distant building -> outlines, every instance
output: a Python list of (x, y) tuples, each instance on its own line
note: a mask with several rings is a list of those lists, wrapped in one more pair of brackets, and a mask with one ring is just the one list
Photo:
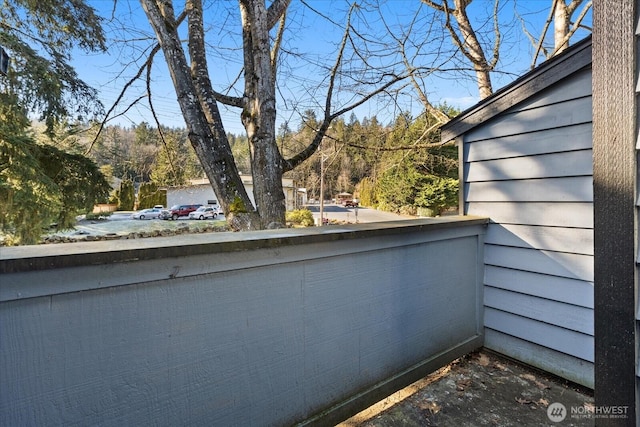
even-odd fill
[[(169, 207), (178, 204), (199, 204), (217, 206), (219, 205), (218, 199), (208, 179), (207, 178), (190, 180), (189, 185), (170, 187), (167, 188), (167, 206)], [(297, 189), (292, 178), (283, 178), (283, 187), (285, 196), (286, 208), (288, 210), (296, 209), (306, 202), (306, 191), (303, 189)], [(253, 181), (251, 175), (241, 175), (241, 179), (252, 202), (255, 206), (253, 191)]]

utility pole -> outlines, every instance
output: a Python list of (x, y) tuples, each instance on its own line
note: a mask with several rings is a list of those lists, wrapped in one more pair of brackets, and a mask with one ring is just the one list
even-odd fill
[[(324, 136), (321, 142), (320, 141), (319, 151), (321, 159), (320, 188), (320, 226), (324, 226), (324, 179), (325, 169), (324, 165), (325, 161), (330, 157), (324, 154), (323, 148)], [(331, 126), (327, 129), (331, 129)]]
[(321, 162), (320, 185), (320, 211), (319, 209), (320, 217), (320, 226), (324, 226), (324, 163), (326, 159), (324, 154), (321, 150), (320, 152), (321, 156)]

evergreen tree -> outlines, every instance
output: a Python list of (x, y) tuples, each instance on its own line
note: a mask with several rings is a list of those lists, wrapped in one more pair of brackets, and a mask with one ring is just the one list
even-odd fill
[(38, 160), (38, 148), (32, 135), (29, 131), (29, 121), (24, 111), (18, 106), (16, 97), (0, 93), (0, 225), (5, 245), (24, 244), (36, 244), (46, 227), (55, 221), (56, 213), (63, 207), (59, 192), (55, 192), (55, 185), (47, 176), (42, 174)]
[[(36, 2), (5, 0), (0, 11), (0, 44), (12, 58), (7, 75), (0, 76), (0, 225), (5, 236), (5, 244), (36, 244), (44, 228), (54, 223), (61, 228), (69, 227), (78, 213), (89, 210), (95, 202), (106, 198), (108, 186), (101, 173), (91, 161), (75, 153), (69, 153), (53, 145), (61, 143), (54, 133), (70, 119), (82, 120), (100, 111), (102, 107), (96, 97), (96, 92), (80, 80), (70, 64), (70, 53), (77, 47), (89, 51), (105, 50), (104, 39), (99, 19), (91, 8), (81, 1), (47, 0)], [(44, 144), (37, 141), (28, 118), (30, 113), (37, 113), (46, 125), (46, 133), (51, 139)]]
[(202, 168), (197, 158), (193, 149), (189, 144), (186, 137), (186, 131), (183, 129), (173, 129), (163, 128), (162, 133), (164, 137), (163, 141), (159, 142), (160, 148), (157, 152), (152, 168), (150, 179), (160, 186), (174, 186), (185, 185), (191, 179), (198, 178), (203, 176)]
[(110, 187), (99, 169), (90, 159), (78, 154), (67, 153), (49, 144), (38, 144), (29, 127), (29, 122), (23, 109), (17, 105), (17, 98), (4, 94), (0, 94), (0, 228), (6, 237), (5, 244), (36, 244), (44, 230), (53, 225), (59, 229), (70, 228), (75, 222), (75, 217), (79, 214), (91, 211), (95, 203), (106, 201)]
[(157, 205), (166, 205), (166, 193), (159, 189), (157, 184), (152, 182), (147, 183), (141, 183), (138, 192), (138, 209), (150, 208)]
[(105, 40), (100, 21), (94, 10), (83, 1), (55, 0), (43, 0), (36, 2), (16, 0), (4, 0), (0, 9), (0, 43), (12, 58), (7, 76), (0, 79), (0, 87), (6, 93), (10, 92), (17, 97), (17, 103), (30, 113), (40, 113), (40, 119), (46, 123), (48, 131), (52, 131), (57, 123), (64, 122), (69, 118), (82, 121), (102, 111), (102, 106), (97, 100), (96, 91), (80, 79), (70, 64), (71, 54), (77, 48), (93, 52), (106, 50)]
[(135, 190), (133, 182), (130, 180), (122, 180), (119, 191), (117, 192), (118, 200), (118, 210), (122, 210), (129, 211), (134, 209), (135, 201)]

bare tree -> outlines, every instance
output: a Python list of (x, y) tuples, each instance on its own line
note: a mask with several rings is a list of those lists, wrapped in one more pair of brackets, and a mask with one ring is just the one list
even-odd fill
[[(579, 28), (585, 28), (591, 32), (591, 29), (584, 26), (583, 21), (592, 7), (592, 1), (590, 0), (585, 3), (584, 0), (551, 0), (552, 4), (547, 18), (540, 33), (540, 37), (536, 40), (527, 29), (523, 19), (523, 30), (535, 48), (535, 52), (532, 59), (531, 68), (534, 68), (541, 53), (548, 59), (568, 48), (570, 40)], [(548, 49), (544, 45), (545, 38), (552, 24), (553, 26), (553, 48)], [(577, 16), (573, 22), (572, 17), (579, 11)]]
[[(260, 229), (284, 223), (285, 203), (282, 182), (283, 174), (299, 165), (315, 152), (334, 119), (388, 90), (406, 76), (377, 70), (369, 66), (369, 71), (377, 73), (376, 85), (363, 86), (358, 96), (351, 99), (350, 103), (334, 107), (339, 80), (345, 75), (342, 71), (346, 53), (356, 51), (350, 19), (357, 8), (354, 4), (349, 11), (343, 34), (332, 66), (326, 68), (323, 114), (312, 140), (306, 147), (290, 158), (284, 158), (276, 143), (276, 133), (278, 58), (285, 32), (286, 12), (291, 0), (274, 0), (267, 8), (265, 0), (239, 0), (243, 57), (243, 88), (241, 97), (214, 90), (210, 77), (211, 67), (207, 62), (202, 0), (187, 0), (185, 11), (176, 16), (172, 0), (140, 0), (165, 57), (189, 134), (189, 138), (232, 226), (236, 229)], [(255, 205), (254, 207), (240, 179), (226, 134), (218, 104), (238, 108), (250, 145)], [(187, 22), (186, 50), (179, 31), (180, 20), (185, 15)]]
[(467, 8), (473, 0), (453, 0), (453, 4), (449, 5), (449, 0), (443, 0), (439, 3), (433, 0), (420, 0), (425, 4), (444, 14), (445, 27), (449, 32), (453, 42), (464, 56), (470, 61), (476, 74), (476, 79), (481, 99), (485, 98), (493, 93), (490, 73), (494, 70), (499, 60), (501, 36), (498, 20), (498, 14), (499, 0), (494, 0), (493, 17), (493, 30), (494, 36), (490, 59), (488, 58), (467, 14)]
[[(419, 16), (420, 18), (421, 12), (419, 7), (406, 27), (399, 29), (395, 29), (390, 27), (385, 18), (384, 13), (380, 12), (380, 18), (387, 32), (394, 41), (397, 47), (400, 58), (408, 73), (408, 79), (425, 111), (436, 119), (437, 123), (432, 127), (424, 129), (423, 137), (436, 127), (449, 121), (450, 118), (442, 111), (433, 105), (429, 99), (424, 86), (424, 77), (429, 75), (439, 69), (438, 65), (427, 67), (418, 65), (418, 57), (422, 54), (424, 50), (430, 50), (434, 44), (434, 40), (442, 37), (433, 37), (429, 27), (426, 33), (416, 37), (413, 34), (415, 26), (420, 26)], [(412, 55), (409, 51), (413, 51)]]

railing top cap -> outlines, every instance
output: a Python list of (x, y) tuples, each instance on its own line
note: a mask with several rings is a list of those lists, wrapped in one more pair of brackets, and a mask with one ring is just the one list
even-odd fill
[(0, 274), (16, 272), (89, 265), (97, 265), (148, 259), (157, 259), (192, 255), (243, 251), (284, 246), (364, 238), (406, 233), (423, 232), (468, 226), (488, 224), (488, 218), (469, 216), (447, 216), (447, 217), (319, 227), (279, 229), (237, 233), (231, 232), (221, 232), (163, 237), (39, 245), (0, 248)]

